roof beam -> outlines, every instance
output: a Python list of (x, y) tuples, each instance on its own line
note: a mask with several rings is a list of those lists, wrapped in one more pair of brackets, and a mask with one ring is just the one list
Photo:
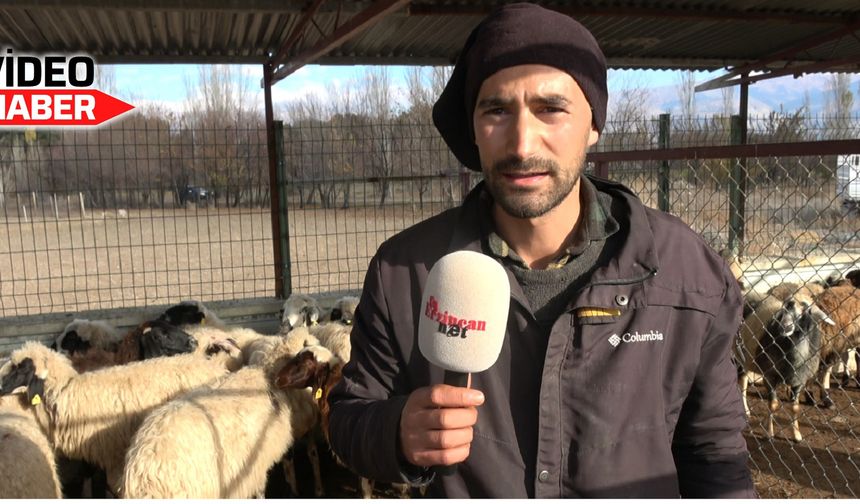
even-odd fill
[(851, 34), (860, 29), (860, 21), (855, 21), (837, 30), (815, 36), (776, 52), (757, 61), (731, 69), (728, 73), (706, 82), (695, 87), (695, 91), (698, 92), (725, 87), (720, 84), (734, 77), (750, 72), (767, 70), (766, 65), (781, 60), (791, 60), (796, 59), (798, 53), (802, 52)]
[(303, 16), (298, 22), (288, 37), (281, 45), (278, 51), (273, 57), (271, 63), (271, 68), (276, 68), (287, 59), (289, 51), (295, 44), (306, 29), (308, 24), (316, 13), (319, 8), (325, 0), (314, 0), (313, 4), (308, 7)]
[(271, 83), (274, 84), (297, 70), (306, 64), (312, 62), (361, 33), (391, 13), (397, 10), (410, 1), (408, 0), (376, 0), (373, 4), (354, 16), (339, 27), (327, 38), (320, 40), (316, 45), (297, 54), (288, 59), (283, 66), (279, 68), (273, 73)]
[[(550, 5), (546, 7), (571, 16), (590, 16), (672, 18), (681, 20), (714, 21), (767, 21), (814, 24), (843, 25), (851, 21), (844, 16), (774, 12), (758, 10), (749, 11), (725, 10), (646, 8), (627, 8), (571, 6)], [(454, 15), (473, 16), (483, 16), (491, 12), (493, 6), (469, 5), (444, 5), (414, 4), (409, 7), (408, 14), (414, 16), (450, 16)]]
[[(803, 65), (797, 65), (780, 69), (773, 70), (766, 73), (745, 77), (742, 75), (728, 80), (724, 80), (719, 82), (709, 81), (708, 90), (723, 88), (745, 83), (751, 84), (757, 82), (789, 75), (799, 78), (805, 74), (812, 73), (822, 72), (830, 70), (837, 73), (839, 67), (843, 67), (849, 65), (860, 65), (860, 56), (839, 60), (825, 61)], [(842, 71), (855, 73), (857, 68), (853, 68)], [(698, 86), (695, 91), (699, 91)]]
[[(47, 7), (62, 9), (75, 9), (79, 8), (105, 10), (172, 11), (247, 12), (300, 13), (306, 8), (307, 0), (112, 0), (107, 2), (103, 0), (0, 0), (0, 8), (43, 9)], [(366, 0), (356, 2), (348, 2), (351, 12), (358, 12), (361, 6), (368, 3)], [(336, 7), (325, 7), (324, 12), (336, 12)]]

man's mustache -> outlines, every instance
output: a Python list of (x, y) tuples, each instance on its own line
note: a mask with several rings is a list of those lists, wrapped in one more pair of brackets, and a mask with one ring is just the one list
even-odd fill
[(546, 172), (550, 174), (554, 174), (558, 172), (560, 168), (557, 162), (550, 159), (536, 157), (532, 157), (524, 159), (515, 156), (511, 156), (495, 162), (493, 166), (493, 170), (500, 173), (514, 174), (515, 173), (531, 173)]

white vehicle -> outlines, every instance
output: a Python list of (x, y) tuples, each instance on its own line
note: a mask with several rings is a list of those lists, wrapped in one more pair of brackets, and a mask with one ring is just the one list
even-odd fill
[(837, 159), (837, 194), (843, 205), (852, 208), (860, 208), (860, 154), (849, 154), (845, 155), (839, 155)]

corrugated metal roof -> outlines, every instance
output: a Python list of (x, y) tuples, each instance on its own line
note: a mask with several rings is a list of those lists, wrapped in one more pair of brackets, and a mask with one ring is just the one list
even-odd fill
[[(103, 63), (159, 62), (212, 63), (263, 63), (271, 51), (275, 53), (297, 24), (310, 1), (287, 0), (0, 0), (0, 44), (22, 51), (45, 52), (87, 52)], [(613, 68), (715, 68), (744, 64), (860, 21), (860, 0), (688, 0), (666, 1), (632, 0), (544, 1), (540, 3), (574, 15), (595, 34)], [(321, 64), (436, 64), (453, 62), (468, 33), (489, 9), (503, 1), (452, 1), (414, 0), (406, 7), (392, 14), (316, 61)], [(292, 54), (313, 46), (356, 13), (372, 5), (373, 1), (327, 1), (323, 5)], [(856, 32), (801, 52), (793, 63), (852, 60), (839, 69), (860, 72), (860, 39)], [(772, 63), (772, 68), (787, 64), (785, 59)]]

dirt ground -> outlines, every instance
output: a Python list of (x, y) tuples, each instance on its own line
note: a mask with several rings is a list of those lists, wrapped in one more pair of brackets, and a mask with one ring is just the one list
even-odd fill
[[(751, 410), (750, 427), (745, 434), (751, 457), (750, 464), (756, 489), (760, 497), (777, 499), (794, 498), (860, 498), (860, 388), (855, 382), (843, 388), (834, 384), (830, 394), (837, 406), (831, 410), (808, 405), (801, 405), (800, 426), (804, 439), (799, 443), (792, 442), (789, 412), (790, 405), (777, 411), (775, 437), (771, 440), (765, 435), (768, 410), (765, 387), (751, 385), (748, 398)], [(321, 453), (326, 497), (341, 498), (358, 497), (358, 478), (333, 460), (329, 452)], [(302, 446), (295, 451), (300, 497), (313, 497), (311, 470)], [(266, 496), (272, 498), (289, 496), (282, 469), (279, 465), (271, 470)], [(374, 498), (405, 498), (389, 485), (377, 484), (374, 488)], [(408, 498), (417, 498), (421, 495), (414, 489)], [(786, 399), (787, 390), (779, 397)]]
[(776, 412), (775, 437), (770, 440), (766, 434), (768, 407), (764, 386), (750, 387), (748, 398), (751, 411), (750, 427), (745, 436), (751, 456), (750, 465), (757, 490), (762, 498), (860, 498), (860, 390), (856, 381), (843, 388), (837, 388), (836, 383), (832, 383), (831, 396), (836, 404), (835, 408), (829, 409), (801, 404), (800, 425), (803, 440), (798, 443), (793, 442), (790, 421), (790, 403), (786, 405), (787, 391), (782, 392), (783, 407)]

